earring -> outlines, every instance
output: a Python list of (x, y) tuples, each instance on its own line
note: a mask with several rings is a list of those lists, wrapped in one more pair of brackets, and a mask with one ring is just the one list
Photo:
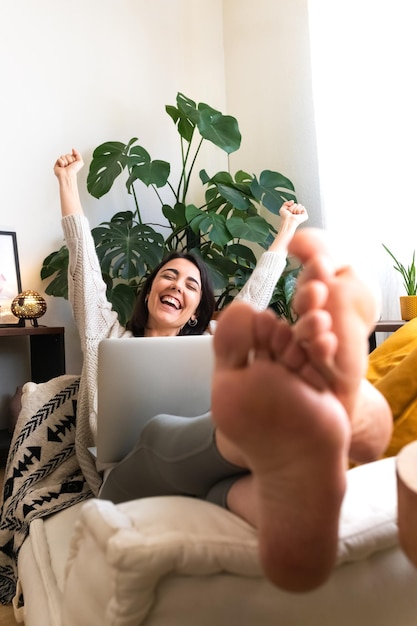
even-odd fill
[(195, 327), (196, 326), (198, 322), (197, 318), (192, 319), (191, 317), (188, 321), (188, 325), (191, 327)]

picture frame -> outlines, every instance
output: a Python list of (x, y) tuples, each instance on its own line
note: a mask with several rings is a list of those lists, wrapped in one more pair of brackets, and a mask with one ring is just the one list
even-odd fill
[(22, 290), (21, 280), (16, 233), (12, 231), (0, 231), (0, 328), (11, 327), (24, 326), (25, 321), (14, 316), (11, 310), (11, 304), (13, 300)]

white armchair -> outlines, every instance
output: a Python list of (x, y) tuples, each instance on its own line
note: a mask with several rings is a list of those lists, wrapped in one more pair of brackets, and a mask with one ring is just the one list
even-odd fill
[(415, 626), (417, 619), (417, 572), (399, 548), (396, 518), (396, 491), (395, 458), (389, 458), (349, 470), (347, 491), (341, 516), (338, 564), (328, 582), (316, 591), (304, 594), (291, 594), (273, 587), (262, 575), (258, 562), (256, 532), (243, 521), (227, 511), (206, 502), (180, 497), (163, 497), (142, 499), (115, 506), (108, 501), (93, 499), (77, 504), (46, 519), (32, 521), (29, 534), (20, 551), (18, 565), (19, 576), (18, 591), (24, 593), (24, 606), (16, 610), (16, 618), (29, 626), (226, 626), (234, 624), (241, 626), (371, 626)]

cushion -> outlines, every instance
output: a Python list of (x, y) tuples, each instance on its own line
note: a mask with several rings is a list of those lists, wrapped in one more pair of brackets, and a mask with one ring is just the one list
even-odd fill
[[(79, 502), (47, 518), (38, 518), (32, 521), (28, 538), (24, 542), (19, 554), (18, 563), (18, 571), (19, 577), (17, 586), (16, 595), (13, 601), (15, 617), (18, 622), (24, 621), (25, 626), (59, 626), (61, 613), (62, 593), (64, 582), (65, 566), (69, 550), (69, 546), (75, 523), (83, 503)], [(23, 593), (24, 604), (20, 605)]]
[[(409, 582), (417, 583), (417, 574), (397, 547), (395, 460), (391, 458), (358, 467), (348, 472), (348, 490), (343, 504), (337, 569), (327, 584), (315, 592), (295, 596), (275, 588), (263, 578), (258, 561), (256, 533), (248, 524), (227, 511), (204, 501), (178, 497), (146, 498), (117, 505), (107, 501), (93, 499), (83, 505), (76, 524), (67, 565), (63, 604), (63, 626), (136, 626), (144, 624), (155, 626), (193, 624), (204, 626), (238, 624), (242, 626), (257, 624), (319, 624), (328, 623), (366, 625), (370, 623), (391, 624), (385, 619), (386, 609), (380, 604), (373, 615), (363, 611), (380, 585), (386, 586), (385, 566), (390, 578), (398, 577), (410, 592)], [(350, 587), (355, 598), (354, 604), (345, 590)], [(417, 610), (416, 596), (414, 615)]]
[(392, 437), (384, 456), (392, 456), (397, 454), (404, 445), (417, 438), (417, 317), (393, 333), (369, 355), (369, 364), (367, 378), (386, 398), (393, 413), (394, 425)]
[(47, 519), (39, 519), (19, 555), (19, 571), (21, 584), (25, 597), (25, 625), (30, 626), (186, 626), (228, 626), (232, 624), (272, 626), (320, 626), (334, 624), (338, 626), (393, 626), (414, 626), (417, 612), (417, 571), (407, 560), (399, 548), (397, 542), (395, 459), (391, 458), (361, 466), (349, 471), (347, 492), (342, 507), (338, 564), (327, 583), (309, 594), (292, 594), (276, 589), (264, 579), (258, 563), (256, 533), (248, 524), (221, 508), (203, 501), (178, 497), (146, 498), (117, 505), (106, 501), (93, 499), (60, 512)]
[(369, 354), (369, 363), (367, 377), (371, 383), (375, 384), (387, 374), (417, 347), (417, 318), (410, 321), (393, 333), (374, 350)]

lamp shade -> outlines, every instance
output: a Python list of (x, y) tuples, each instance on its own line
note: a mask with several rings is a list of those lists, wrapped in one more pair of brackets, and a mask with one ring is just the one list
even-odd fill
[(47, 308), (45, 299), (37, 292), (32, 290), (26, 290), (17, 295), (12, 302), (11, 307), (12, 312), (18, 319), (27, 319), (31, 320), (34, 326), (37, 326), (37, 318), (41, 317), (45, 313)]

